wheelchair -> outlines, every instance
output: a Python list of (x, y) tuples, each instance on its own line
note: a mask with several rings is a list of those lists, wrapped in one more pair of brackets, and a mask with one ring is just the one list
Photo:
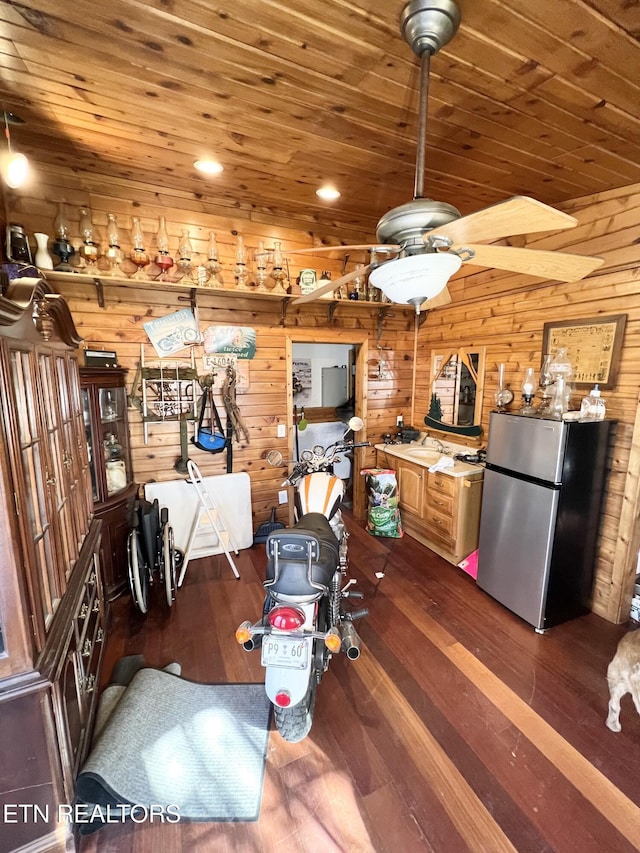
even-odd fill
[(163, 588), (168, 606), (172, 606), (176, 596), (178, 572), (182, 564), (183, 556), (182, 552), (174, 547), (173, 531), (168, 521), (168, 508), (160, 507), (157, 499), (152, 502), (145, 500), (136, 500), (132, 512), (131, 525), (127, 545), (129, 584), (133, 600), (136, 606), (143, 614), (147, 613), (149, 607), (150, 589), (157, 577)]

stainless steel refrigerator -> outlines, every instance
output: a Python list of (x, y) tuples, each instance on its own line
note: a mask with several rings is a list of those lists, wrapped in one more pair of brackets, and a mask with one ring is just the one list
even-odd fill
[(477, 583), (482, 589), (541, 632), (550, 627), (587, 612), (589, 607), (603, 494), (605, 486), (610, 434), (616, 422), (612, 420), (567, 422), (498, 412), (491, 413), (481, 511)]

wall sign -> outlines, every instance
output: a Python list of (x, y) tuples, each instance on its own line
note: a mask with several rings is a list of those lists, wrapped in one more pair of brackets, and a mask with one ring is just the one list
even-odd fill
[(574, 375), (571, 381), (576, 386), (592, 386), (597, 383), (604, 391), (615, 387), (627, 314), (550, 323), (545, 323), (543, 329), (543, 354), (549, 353), (554, 354), (559, 347), (566, 347), (569, 359), (574, 367)]
[(226, 353), (235, 354), (240, 359), (254, 359), (256, 348), (256, 334), (255, 329), (249, 327), (227, 326), (212, 326), (207, 327), (204, 333), (204, 353)]

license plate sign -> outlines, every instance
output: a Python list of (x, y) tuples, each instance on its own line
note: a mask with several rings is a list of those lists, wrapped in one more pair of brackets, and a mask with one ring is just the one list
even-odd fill
[(263, 666), (273, 666), (294, 669), (306, 669), (308, 662), (310, 643), (310, 638), (298, 639), (272, 636), (263, 637), (261, 662)]

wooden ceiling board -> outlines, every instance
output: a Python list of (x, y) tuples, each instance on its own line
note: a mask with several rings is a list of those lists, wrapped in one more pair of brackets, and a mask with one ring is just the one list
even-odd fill
[[(12, 129), (13, 143), (48, 171), (80, 176), (88, 189), (98, 190), (110, 182), (156, 182), (171, 197), (247, 212), (257, 216), (325, 223), (327, 227), (373, 233), (379, 215), (411, 199), (416, 151), (419, 63), (398, 31), (404, 0), (303, 0), (221, 0), (213, 6), (208, 0), (112, 0), (107, 5), (81, 0), (62, 6), (54, 0), (8, 1), (0, 5), (0, 96), (5, 108), (24, 115), (27, 124)], [(426, 193), (468, 213), (522, 192), (554, 205), (640, 181), (640, 15), (635, 4), (613, 0), (458, 0), (462, 15), (460, 31), (432, 60), (426, 156)], [(194, 171), (193, 160), (207, 153), (223, 161), (226, 171), (212, 182)], [(319, 182), (338, 182), (343, 197), (329, 206), (314, 197)]]

